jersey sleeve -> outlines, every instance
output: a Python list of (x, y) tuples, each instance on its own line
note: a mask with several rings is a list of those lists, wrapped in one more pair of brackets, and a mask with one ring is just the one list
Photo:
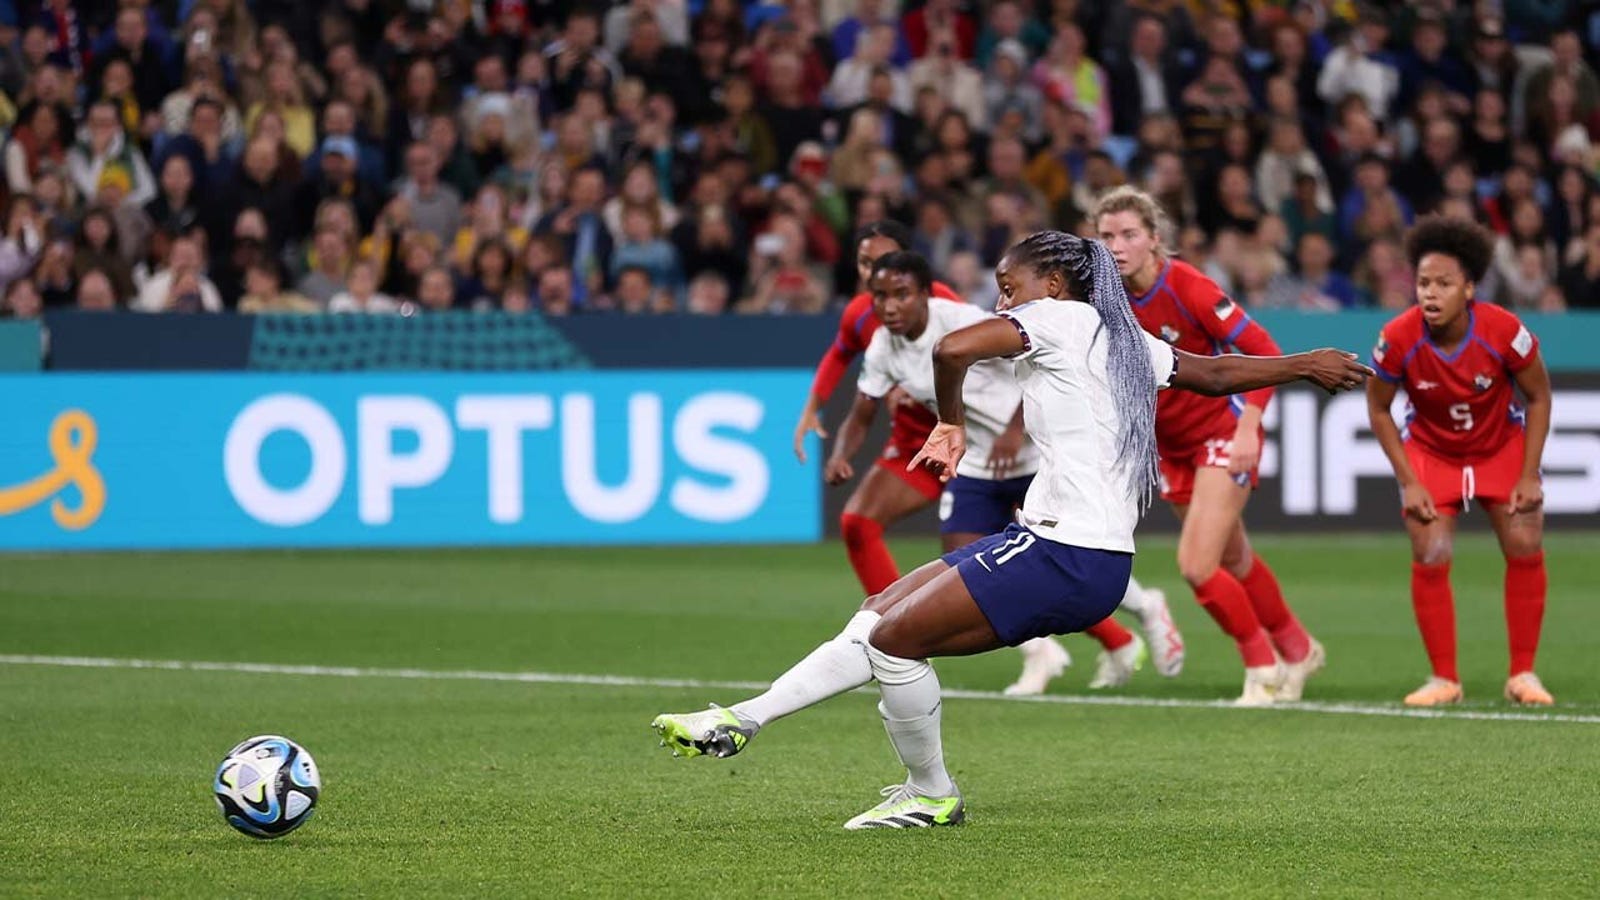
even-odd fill
[(1172, 347), (1164, 341), (1147, 332), (1141, 330), (1149, 351), (1157, 389), (1164, 390), (1170, 387), (1176, 370), (1176, 354)]
[[(1281, 355), (1282, 351), (1266, 330), (1253, 320), (1243, 308), (1223, 291), (1212, 279), (1197, 273), (1184, 281), (1178, 295), (1190, 315), (1213, 340), (1249, 355), (1272, 356)], [(1275, 391), (1271, 388), (1263, 388), (1243, 395), (1246, 403), (1264, 411)]]
[(1406, 350), (1401, 341), (1395, 321), (1391, 321), (1381, 330), (1372, 354), (1371, 361), (1372, 367), (1380, 378), (1391, 383), (1398, 383), (1403, 379), (1404, 373), (1403, 361)]
[(1539, 340), (1517, 317), (1508, 313), (1505, 322), (1497, 328), (1497, 349), (1503, 357), (1507, 371), (1516, 374), (1527, 368), (1537, 357), (1539, 349)]
[(1001, 317), (1010, 321), (1017, 329), (1023, 341), (1023, 350), (1009, 358), (1021, 360), (1031, 359), (1050, 343), (1048, 335), (1051, 329), (1045, 302), (1036, 300), (1000, 313)]
[(856, 385), (860, 392), (870, 397), (881, 399), (891, 390), (895, 383), (888, 366), (888, 346), (882, 338), (875, 336), (867, 348), (863, 360), (863, 365)]
[(818, 405), (825, 403), (837, 387), (854, 359), (865, 350), (870, 340), (866, 326), (871, 310), (870, 301), (863, 306), (859, 301), (852, 301), (843, 312), (835, 338), (819, 362), (814, 379), (811, 392)]

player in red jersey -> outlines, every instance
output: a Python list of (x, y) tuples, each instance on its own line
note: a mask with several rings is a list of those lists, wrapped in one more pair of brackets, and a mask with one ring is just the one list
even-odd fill
[[(1260, 705), (1300, 699), (1306, 679), (1324, 664), (1324, 650), (1304, 629), (1286, 603), (1274, 574), (1251, 547), (1241, 516), (1256, 480), (1262, 440), (1261, 417), (1273, 392), (1265, 389), (1219, 399), (1181, 392), (1165, 392), (1159, 397), (1156, 426), (1163, 495), (1182, 522), (1177, 558), (1180, 571), (1204, 609), (1236, 643), (1247, 671), (1239, 705)], [(1187, 263), (1169, 258), (1160, 244), (1160, 209), (1148, 195), (1128, 187), (1105, 194), (1094, 213), (1095, 228), (1114, 256), (1142, 327), (1177, 348), (1198, 355), (1216, 356), (1235, 349), (1250, 355), (1275, 356), (1282, 354), (1276, 342), (1209, 278)]]
[[(1488, 269), (1492, 254), (1492, 236), (1470, 221), (1437, 217), (1421, 221), (1407, 236), (1407, 254), (1416, 272), (1417, 304), (1384, 326), (1372, 357), (1378, 377), (1369, 383), (1367, 395), (1372, 430), (1386, 453), (1401, 487), (1404, 520), (1413, 549), (1411, 600), (1433, 673), (1428, 682), (1405, 698), (1407, 706), (1430, 706), (1461, 701), (1463, 695), (1457, 670), (1455, 620), (1449, 574), (1457, 515), (1475, 498), (1485, 509), (1505, 557), (1504, 606), (1511, 655), (1505, 697), (1518, 704), (1549, 705), (1554, 701), (1533, 671), (1546, 599), (1547, 578), (1542, 549), (1542, 489), (1538, 470), (1551, 419), (1552, 391), (1536, 338), (1511, 311), (1474, 300), (1475, 285)], [(1411, 406), (1404, 434), (1391, 416), (1391, 403), (1402, 386)], [(1517, 404), (1513, 386), (1522, 392), (1525, 406)]]
[[(875, 465), (863, 475), (846, 504), (839, 524), (850, 562), (868, 596), (880, 592), (899, 578), (899, 571), (882, 538), (884, 527), (937, 501), (943, 488), (939, 480), (923, 468), (906, 472), (905, 463), (918, 451), (938, 420), (932, 412), (913, 402), (898, 402), (891, 397), (891, 435)], [(881, 324), (874, 313), (872, 293), (865, 289), (874, 260), (891, 252), (910, 249), (911, 237), (908, 228), (892, 220), (865, 225), (856, 236), (857, 268), (863, 290), (846, 305), (837, 336), (819, 363), (813, 385), (794, 431), (794, 452), (803, 463), (806, 459), (805, 443), (808, 433), (828, 438), (817, 415), (853, 362), (865, 349)], [(826, 477), (830, 484), (843, 483), (855, 475), (848, 460), (830, 467)], [(960, 298), (950, 287), (935, 281), (931, 296), (959, 302)]]

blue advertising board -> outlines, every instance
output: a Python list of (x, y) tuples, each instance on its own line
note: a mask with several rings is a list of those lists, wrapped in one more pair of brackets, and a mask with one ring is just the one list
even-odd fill
[(625, 544), (808, 541), (821, 537), (820, 480), (816, 462), (798, 466), (790, 448), (790, 430), (811, 381), (807, 370), (631, 371), (506, 375), (395, 374), (323, 375), (214, 374), (22, 375), (8, 377), (0, 411), (0, 550), (541, 544)]

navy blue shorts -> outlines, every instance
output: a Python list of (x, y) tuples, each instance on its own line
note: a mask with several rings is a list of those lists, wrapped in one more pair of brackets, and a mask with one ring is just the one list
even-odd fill
[(957, 476), (947, 483), (941, 496), (939, 510), (941, 534), (962, 533), (987, 535), (1000, 532), (1015, 519), (1015, 512), (1022, 504), (1033, 478), (1032, 474), (1024, 476), (1001, 480), (988, 480), (963, 476)]
[(1103, 620), (1119, 606), (1131, 577), (1133, 553), (1081, 548), (1044, 539), (1019, 524), (1012, 524), (999, 534), (993, 534), (943, 556), (943, 561), (956, 568), (971, 595), (1003, 643), (1014, 646), (1035, 637), (1079, 632)]

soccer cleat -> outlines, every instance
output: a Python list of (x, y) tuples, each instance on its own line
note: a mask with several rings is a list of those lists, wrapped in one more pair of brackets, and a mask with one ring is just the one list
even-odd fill
[(1276, 662), (1269, 666), (1247, 667), (1245, 671), (1245, 680), (1241, 695), (1234, 701), (1234, 705), (1240, 707), (1263, 707), (1273, 705), (1285, 679), (1285, 666)]
[(935, 798), (916, 795), (908, 783), (886, 786), (880, 793), (887, 799), (876, 806), (846, 822), (844, 828), (850, 830), (861, 830), (875, 828), (917, 828), (960, 824), (964, 819), (964, 801), (958, 789), (953, 796)]
[(1185, 645), (1181, 634), (1170, 614), (1164, 591), (1157, 588), (1146, 588), (1144, 592), (1144, 601), (1140, 610), (1141, 628), (1150, 651), (1154, 669), (1161, 676), (1170, 678), (1177, 676), (1181, 672), (1185, 659)]
[(1554, 698), (1544, 686), (1536, 674), (1530, 670), (1508, 678), (1503, 694), (1508, 701), (1521, 705), (1551, 706), (1554, 702)]
[(1010, 696), (1029, 696), (1043, 694), (1052, 679), (1061, 675), (1066, 667), (1071, 666), (1071, 657), (1067, 650), (1053, 637), (1033, 638), (1017, 647), (1023, 656), (1023, 669), (1017, 681), (1004, 689), (1003, 694)]
[(1134, 635), (1133, 640), (1114, 651), (1109, 652), (1103, 651), (1099, 654), (1096, 674), (1088, 685), (1090, 689), (1105, 689), (1125, 686), (1131, 679), (1134, 673), (1141, 668), (1148, 655), (1144, 640)]
[[(1425, 684), (1405, 697), (1403, 704), (1412, 707), (1429, 707), (1462, 702), (1463, 694), (1461, 685), (1457, 682), (1431, 676)], [(1508, 682), (1508, 693), (1510, 687)]]
[(670, 747), (674, 757), (689, 757), (707, 755), (722, 758), (730, 757), (740, 752), (760, 728), (755, 723), (741, 718), (730, 710), (712, 704), (708, 710), (692, 713), (659, 715), (652, 721), (652, 727), (661, 738), (661, 746)]
[(1305, 683), (1309, 677), (1324, 667), (1326, 660), (1326, 654), (1322, 644), (1311, 638), (1309, 652), (1305, 658), (1296, 663), (1284, 663), (1284, 677), (1282, 685), (1275, 695), (1275, 702), (1297, 702), (1301, 700)]

